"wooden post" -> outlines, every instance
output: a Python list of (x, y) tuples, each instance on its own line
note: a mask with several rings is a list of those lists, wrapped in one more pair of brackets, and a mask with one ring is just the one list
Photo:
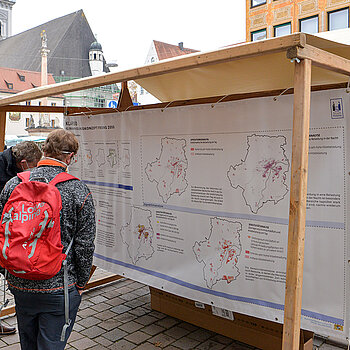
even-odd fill
[(299, 350), (302, 292), (304, 252), (306, 207), (307, 189), (308, 163), (309, 131), (310, 109), (311, 81), (311, 59), (300, 60), (300, 63), (295, 62), (294, 81), (294, 101), (293, 124), (292, 147), (291, 182), (288, 243), (285, 300), (282, 350)]
[(6, 111), (0, 111), (0, 151), (1, 153), (4, 149), (5, 141), (5, 137), (6, 119)]

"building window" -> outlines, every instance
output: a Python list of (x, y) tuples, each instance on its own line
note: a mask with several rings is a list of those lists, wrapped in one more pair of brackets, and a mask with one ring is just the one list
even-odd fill
[(38, 106), (41, 106), (42, 104), (42, 102), (40, 100), (38, 103)]
[(31, 101), (26, 101), (26, 105), (29, 106), (31, 105)]
[(51, 128), (55, 128), (55, 120), (51, 120)]
[(18, 73), (17, 74), (18, 76), (20, 81), (25, 82), (25, 76)]
[(274, 27), (274, 37), (278, 37), (291, 34), (291, 22), (283, 24), (275, 26)]
[(251, 0), (251, 7), (253, 7), (261, 5), (266, 4), (266, 0)]
[(255, 41), (262, 40), (266, 39), (267, 35), (266, 29), (261, 29), (263, 30), (254, 31), (256, 32), (251, 32), (251, 41)]
[(57, 103), (53, 102), (52, 101), (51, 106), (56, 106), (56, 104)]
[(306, 18), (304, 18), (299, 20), (299, 24), (300, 32), (309, 33), (309, 34), (318, 33), (319, 31), (319, 22), (318, 15), (310, 17)]
[(25, 127), (28, 128), (30, 124), (30, 118), (26, 118), (25, 123)]
[(348, 28), (349, 26), (349, 8), (344, 8), (346, 9), (335, 10), (337, 11), (328, 12), (328, 30), (334, 30)]
[(7, 82), (5, 79), (5, 82), (7, 86), (7, 88), (12, 90), (13, 88), (13, 83)]

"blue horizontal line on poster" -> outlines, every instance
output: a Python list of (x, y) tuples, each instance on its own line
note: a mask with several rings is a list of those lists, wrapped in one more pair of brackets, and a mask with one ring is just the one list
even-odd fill
[(120, 184), (110, 183), (94, 181), (85, 180), (83, 181), (87, 184), (101, 186), (106, 187), (110, 187), (122, 189), (133, 191), (133, 186), (126, 185)]
[[(112, 258), (106, 257), (97, 253), (94, 253), (94, 256), (99, 259), (143, 273), (153, 276), (184, 287), (204, 293), (227, 299), (242, 302), (248, 303), (279, 310), (284, 310), (284, 305), (282, 304), (274, 303), (262, 300), (233, 295), (227, 293), (216, 291), (206, 288), (192, 284), (170, 276), (138, 266), (131, 264), (118, 260)], [(307, 310), (303, 309), (302, 308), (301, 313), (304, 316), (323, 321), (340, 325), (344, 326), (344, 320), (330, 316)]]
[[(195, 214), (199, 214), (209, 216), (222, 217), (238, 219), (250, 220), (262, 222), (278, 224), (283, 225), (288, 225), (288, 219), (278, 218), (266, 216), (238, 213), (225, 212), (206, 210), (195, 208), (182, 207), (170, 205), (162, 205), (144, 202), (144, 206), (149, 207), (154, 207), (158, 208), (160, 207), (167, 210), (171, 210), (179, 212), (185, 212)], [(345, 229), (345, 223), (341, 222), (315, 221), (306, 220), (306, 227), (317, 227), (333, 229)]]

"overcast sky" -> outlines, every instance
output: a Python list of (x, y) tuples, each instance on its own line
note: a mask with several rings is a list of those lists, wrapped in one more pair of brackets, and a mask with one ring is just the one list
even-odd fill
[(165, 0), (101, 0), (97, 1), (87, 0), (62, 0), (58, 1), (42, 0), (17, 0), (13, 8), (13, 35), (34, 27), (51, 20), (82, 9), (84, 12), (93, 32), (102, 46), (107, 63), (115, 60), (119, 65), (118, 69), (125, 69), (143, 65), (152, 41), (157, 40), (176, 45), (182, 41), (185, 47), (205, 51), (240, 42), (245, 41), (245, 0), (218, 0), (214, 1), (206, 0), (178, 0), (174, 2)]

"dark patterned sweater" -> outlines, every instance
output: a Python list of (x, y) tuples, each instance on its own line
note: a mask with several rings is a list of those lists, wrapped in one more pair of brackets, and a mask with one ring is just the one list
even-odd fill
[[(73, 245), (67, 257), (69, 285), (73, 286), (75, 283), (78, 288), (83, 288), (88, 281), (92, 264), (94, 248), (94, 242), (96, 229), (95, 218), (95, 211), (92, 196), (87, 186), (81, 180), (70, 180), (65, 182), (57, 184), (62, 200), (62, 208), (60, 216), (61, 234), (61, 241), (65, 252), (72, 238), (74, 238)], [(15, 288), (25, 291), (34, 292), (53, 293), (63, 289), (63, 267), (58, 274), (52, 278), (47, 280), (29, 280), (21, 278), (8, 274), (7, 278), (10, 289)], [(58, 174), (65, 171), (63, 167), (46, 165), (33, 169), (31, 173), (30, 179), (37, 178), (44, 178), (49, 182)], [(20, 182), (17, 176), (8, 181), (0, 197), (0, 212), (2, 213), (5, 204), (13, 190)]]

